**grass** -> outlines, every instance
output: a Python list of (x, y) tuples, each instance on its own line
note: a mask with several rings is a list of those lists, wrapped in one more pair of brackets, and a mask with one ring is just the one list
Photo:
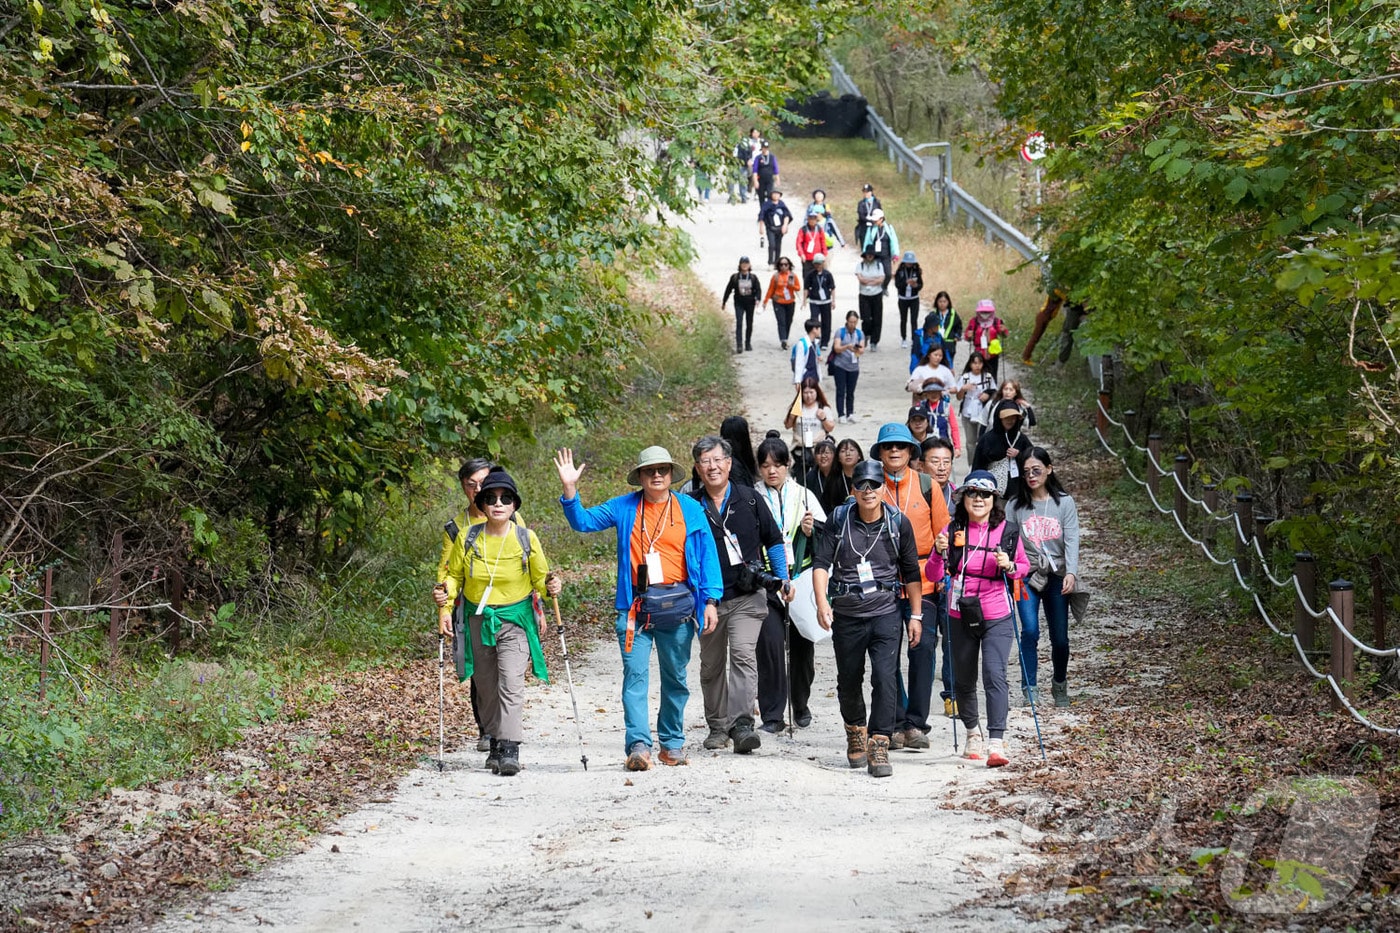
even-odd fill
[[(923, 307), (928, 307), (939, 290), (947, 290), (964, 322), (970, 319), (978, 299), (991, 298), (1012, 332), (1008, 356), (1019, 349), (1042, 302), (1039, 271), (1011, 249), (985, 243), (982, 234), (943, 222), (933, 192), (919, 193), (917, 182), (908, 181), (871, 141), (815, 138), (784, 140), (778, 152), (786, 201), (796, 214), (806, 205), (814, 188), (823, 188), (844, 236), (851, 242), (856, 207), (863, 183), (871, 184), (900, 240), (901, 250), (914, 250), (924, 271)], [(853, 268), (856, 259), (854, 247), (844, 252)]]
[[(335, 672), (400, 666), (437, 650), (428, 597), (443, 524), (460, 506), (455, 463), (446, 463), (421, 481), (415, 498), (386, 511), (367, 542), (338, 573), (315, 579), (288, 574), (275, 582), (279, 600), (256, 621), (234, 615), (213, 624), (196, 649), (217, 664), (167, 658), (154, 644), (106, 669), (100, 625), (69, 636), (61, 644), (78, 663), (105, 676), (74, 671), (77, 685), (58, 676), (50, 679), (47, 701), (38, 700), (35, 645), (25, 642), (0, 643), (0, 840), (32, 829), (55, 829), (76, 804), (115, 786), (131, 787), (183, 773), (202, 755), (226, 747), (259, 721), (302, 719), (328, 700), (321, 677)], [(571, 446), (588, 466), (581, 488), (588, 504), (626, 490), (625, 475), (644, 446), (663, 443), (683, 463), (695, 438), (716, 431), (723, 417), (739, 408), (726, 325), (700, 281), (689, 271), (666, 270), (653, 281), (635, 285), (633, 299), (655, 323), (621, 378), (628, 389), (590, 423), (538, 424), (531, 439), (508, 443), (502, 456), (522, 491), (525, 515), (552, 564), (567, 571), (562, 608), (589, 618), (611, 617), (614, 537), (576, 534), (568, 529), (556, 502), (559, 486), (550, 454), (558, 447)]]

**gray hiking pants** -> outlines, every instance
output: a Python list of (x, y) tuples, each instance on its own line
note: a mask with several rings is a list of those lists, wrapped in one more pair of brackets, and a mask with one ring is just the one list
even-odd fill
[(953, 666), (959, 717), (970, 732), (980, 724), (976, 690), (977, 686), (979, 652), (981, 661), (980, 670), (987, 708), (987, 734), (989, 738), (1000, 738), (1004, 736), (1009, 707), (1009, 692), (1007, 674), (1008, 660), (1015, 635), (1013, 628), (1013, 614), (985, 622), (980, 635), (973, 635), (957, 616), (951, 618)]

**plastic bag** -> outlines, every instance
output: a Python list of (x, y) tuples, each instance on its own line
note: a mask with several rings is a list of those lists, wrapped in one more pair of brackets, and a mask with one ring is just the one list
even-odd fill
[(831, 632), (822, 628), (818, 622), (811, 568), (796, 576), (792, 582), (794, 597), (789, 606), (789, 617), (799, 632), (810, 641), (818, 643), (831, 638)]

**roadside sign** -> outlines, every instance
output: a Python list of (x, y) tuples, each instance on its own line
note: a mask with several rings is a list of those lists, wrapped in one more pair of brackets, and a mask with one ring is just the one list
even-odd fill
[(1048, 145), (1042, 132), (1034, 132), (1028, 136), (1020, 151), (1021, 157), (1030, 164), (1046, 157)]

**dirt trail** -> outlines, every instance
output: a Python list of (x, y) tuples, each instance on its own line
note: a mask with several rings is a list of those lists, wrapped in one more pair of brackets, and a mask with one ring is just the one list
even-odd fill
[[(748, 757), (699, 750), (704, 731), (696, 649), (688, 677), (692, 695), (686, 712), (691, 766), (632, 775), (622, 772), (621, 664), (616, 644), (602, 642), (577, 662), (574, 675), (591, 770), (583, 771), (562, 669), (551, 685), (529, 687), (522, 775), (503, 780), (481, 769), (481, 753), (452, 751), (445, 774), (423, 767), (405, 776), (392, 799), (352, 813), (302, 854), (280, 862), (246, 883), (173, 914), (155, 929), (164, 932), (249, 930), (268, 923), (285, 930), (612, 929), (729, 930), (757, 926), (770, 930), (836, 929), (871, 921), (892, 929), (977, 930), (1028, 926), (1006, 906), (997, 880), (1031, 859), (1018, 823), (994, 820), (958, 805), (967, 794), (992, 782), (1014, 788), (1017, 765), (997, 772), (953, 756), (949, 720), (936, 719), (929, 751), (893, 753), (894, 778), (878, 781), (846, 768), (830, 647), (819, 646), (812, 726), (791, 737), (765, 737), (763, 749)], [(712, 289), (726, 282), (739, 242), (756, 244), (751, 208), (718, 204), (702, 209), (692, 227), (700, 253), (697, 270)], [(788, 369), (770, 320), (739, 367), (753, 425), (779, 424), (789, 391), (781, 379)], [(888, 404), (903, 394), (876, 386), (897, 384), (894, 371), (907, 365), (895, 333), (889, 352), (873, 355), (870, 377), (857, 396), (863, 416), (850, 432), (867, 447)], [(1013, 755), (1028, 761), (1036, 746), (1028, 711), (1013, 709), (1008, 731)], [(852, 279), (848, 249), (836, 271)]]

